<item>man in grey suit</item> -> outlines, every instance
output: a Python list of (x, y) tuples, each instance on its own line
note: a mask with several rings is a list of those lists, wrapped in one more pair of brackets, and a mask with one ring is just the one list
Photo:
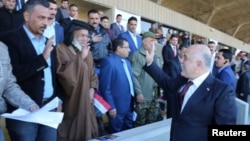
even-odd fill
[[(184, 58), (181, 62), (183, 66), (183, 68), (180, 75), (175, 78), (171, 78), (160, 69), (153, 60), (154, 51), (150, 52), (146, 51), (146, 60), (147, 64), (144, 66), (144, 70), (158, 83), (160, 87), (164, 89), (168, 89), (172, 93), (167, 93), (168, 100), (173, 102), (169, 105), (173, 112), (172, 119), (170, 138), (171, 141), (182, 141), (186, 140), (195, 141), (207, 141), (209, 132), (208, 125), (231, 125), (236, 124), (237, 110), (235, 98), (235, 92), (232, 87), (225, 83), (213, 77), (210, 71), (211, 57), (211, 53), (207, 46), (199, 44), (189, 46), (184, 54)], [(194, 83), (188, 88), (184, 84), (188, 82)], [(185, 92), (184, 91), (185, 88), (187, 88)]]
[[(15, 76), (12, 73), (12, 67), (10, 63), (10, 59), (8, 51), (7, 46), (1, 42), (0, 43), (0, 114), (4, 113), (7, 110), (6, 103), (7, 102), (12, 105), (16, 107), (19, 107), (25, 109), (29, 111), (33, 111), (38, 109), (39, 108), (37, 104), (27, 95), (23, 92), (19, 86), (20, 85), (17, 85)], [(0, 141), (4, 141), (4, 138), (1, 127), (0, 128)]]
[(117, 14), (116, 18), (116, 22), (111, 24), (110, 27), (113, 31), (114, 33), (114, 38), (117, 38), (120, 34), (121, 33), (125, 32), (124, 31), (124, 28), (121, 24), (122, 19), (122, 15), (121, 14)]

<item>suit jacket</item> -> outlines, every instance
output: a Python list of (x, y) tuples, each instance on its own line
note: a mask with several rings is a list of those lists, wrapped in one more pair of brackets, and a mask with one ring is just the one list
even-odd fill
[(110, 30), (111, 28), (114, 33), (114, 38), (117, 38), (120, 34), (124, 32), (124, 28), (121, 24), (121, 30), (119, 27), (117, 24), (118, 23), (112, 23), (110, 26)]
[(140, 36), (136, 35), (138, 48), (136, 48), (136, 46), (133, 40), (128, 31), (127, 32), (121, 33), (119, 36), (119, 37), (127, 39), (127, 40), (129, 44), (130, 49), (131, 51), (130, 50), (130, 55), (136, 51), (140, 48), (141, 48), (142, 44), (142, 40)]
[[(250, 71), (246, 71), (244, 72), (240, 75), (239, 80), (238, 80), (236, 89), (237, 97), (245, 101), (246, 103), (247, 101), (248, 95), (250, 95)], [(240, 96), (241, 93), (245, 94), (243, 95), (245, 96)]]
[[(23, 27), (22, 27), (17, 30), (6, 34), (0, 38), (8, 47), (11, 60), (11, 63), (13, 67), (13, 73), (16, 77), (17, 78), (17, 82), (21, 87), (24, 91), (26, 93), (39, 105), (41, 106), (43, 95), (45, 82), (44, 81), (44, 74), (43, 69), (47, 68), (49, 66), (48, 65), (42, 54), (37, 54), (34, 48)], [(55, 58), (55, 50), (53, 50), (51, 54), (51, 58), (52, 82), (54, 89), (54, 96), (58, 95), (56, 79), (55, 78), (56, 69)], [(13, 107), (10, 107), (11, 110), (14, 110)]]
[(8, 12), (10, 11), (6, 9), (4, 5), (3, 7), (0, 8), (0, 35), (2, 35), (9, 31), (18, 29), (20, 26), (21, 25), (23, 24), (24, 20), (22, 13), (22, 12), (14, 10), (12, 13)]
[(150, 74), (153, 79), (158, 83), (160, 87), (168, 89), (174, 93), (168, 93), (168, 102), (172, 101), (169, 105), (173, 111), (170, 138), (171, 141), (182, 141), (186, 140), (195, 141), (208, 141), (208, 125), (236, 124), (237, 111), (235, 97), (235, 93), (233, 89), (228, 85), (222, 82), (215, 78), (210, 74), (208, 76), (201, 84), (193, 94), (187, 102), (182, 112), (180, 114), (180, 107), (178, 103), (178, 90), (189, 80), (179, 75), (174, 79), (165, 74), (155, 63), (154, 63), (149, 66), (144, 65), (143, 69)]
[(247, 60), (241, 59), (240, 67), (240, 71), (237, 73), (241, 74), (243, 70), (241, 69), (243, 69), (243, 65), (246, 63), (249, 63), (249, 60)]
[(61, 24), (63, 20), (64, 19), (65, 19), (62, 14), (61, 9), (60, 11), (58, 7), (58, 9), (55, 17), (57, 22)]
[(30, 99), (30, 97), (26, 95), (16, 83), (16, 79), (14, 75), (12, 73), (12, 67), (10, 61), (8, 50), (7, 46), (0, 42), (0, 114), (4, 113), (7, 110), (6, 103), (7, 102), (12, 105), (18, 106), (21, 108), (28, 110), (31, 105), (35, 105), (35, 103), (34, 101)]
[[(107, 58), (104, 59), (101, 64), (100, 73), (100, 92), (104, 99), (111, 105), (112, 109), (116, 108), (118, 114), (126, 113), (132, 110), (133, 103), (130, 101), (132, 101), (132, 97), (130, 93), (130, 88), (128, 80), (127, 82), (127, 77), (125, 72), (123, 68), (122, 58), (114, 53)], [(132, 72), (131, 65), (128, 60), (126, 60), (130, 74), (132, 77)]]
[(174, 78), (175, 77), (179, 74), (180, 74), (181, 70), (182, 70), (180, 62), (178, 56), (178, 52), (176, 47), (176, 55), (175, 57), (172, 49), (172, 48), (170, 44), (168, 44), (164, 46), (162, 50), (163, 64), (163, 68), (164, 72), (168, 74), (169, 76)]
[(232, 86), (233, 89), (236, 90), (236, 79), (233, 71), (230, 65), (222, 69), (219, 68), (218, 72), (216, 76), (216, 78), (217, 78), (222, 81), (226, 83), (231, 86)]
[(62, 20), (61, 20), (60, 24), (63, 28), (64, 30), (64, 34), (67, 34), (65, 32), (69, 26), (72, 20), (71, 20), (69, 16), (68, 18), (66, 18)]
[(55, 36), (54, 34), (55, 45), (62, 43), (64, 40), (64, 31), (62, 26), (60, 26), (58, 22), (54, 21), (52, 22), (54, 22), (52, 26), (54, 27), (52, 28), (50, 28), (51, 26), (48, 28), (48, 26), (43, 34), (45, 37), (50, 38), (51, 34), (51, 32), (50, 34), (51, 30), (54, 30)]
[(64, 30), (62, 26), (60, 26), (57, 22), (54, 27), (55, 27), (55, 34), (56, 44), (59, 44), (63, 42), (64, 40)]
[(212, 70), (211, 69), (211, 74), (216, 77), (218, 73), (219, 68), (215, 66), (217, 65), (214, 64)]

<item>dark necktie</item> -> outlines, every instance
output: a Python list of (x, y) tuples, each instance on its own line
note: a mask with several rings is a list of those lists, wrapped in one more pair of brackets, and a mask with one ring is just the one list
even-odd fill
[(184, 86), (182, 90), (179, 94), (179, 98), (180, 110), (183, 102), (183, 100), (185, 95), (191, 85), (193, 85), (193, 82), (192, 81), (188, 81)]

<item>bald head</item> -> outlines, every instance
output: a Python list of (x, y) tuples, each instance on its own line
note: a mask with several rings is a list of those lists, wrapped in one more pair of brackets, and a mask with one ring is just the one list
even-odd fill
[(189, 47), (187, 49), (184, 53), (184, 57), (182, 61), (181, 62), (183, 65), (183, 69), (181, 73), (183, 76), (190, 79), (194, 79), (202, 75), (210, 70), (211, 56), (211, 52), (207, 46), (206, 45), (196, 44), (194, 45), (192, 45)]

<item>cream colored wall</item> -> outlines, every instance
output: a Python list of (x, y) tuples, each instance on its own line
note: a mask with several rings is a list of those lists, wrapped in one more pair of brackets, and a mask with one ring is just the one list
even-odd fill
[(162, 6), (156, 4), (148, 0), (82, 0), (85, 1), (109, 7), (115, 7), (121, 10), (140, 15), (142, 17), (162, 23), (163, 23), (170, 26), (185, 30), (191, 33), (199, 35), (203, 37), (210, 38), (218, 41), (226, 45), (240, 49), (247, 52), (250, 52), (250, 46), (249, 44), (245, 44), (241, 41), (233, 37), (223, 33), (215, 29), (211, 30), (212, 28), (202, 23), (183, 15), (172, 10), (166, 8)]

